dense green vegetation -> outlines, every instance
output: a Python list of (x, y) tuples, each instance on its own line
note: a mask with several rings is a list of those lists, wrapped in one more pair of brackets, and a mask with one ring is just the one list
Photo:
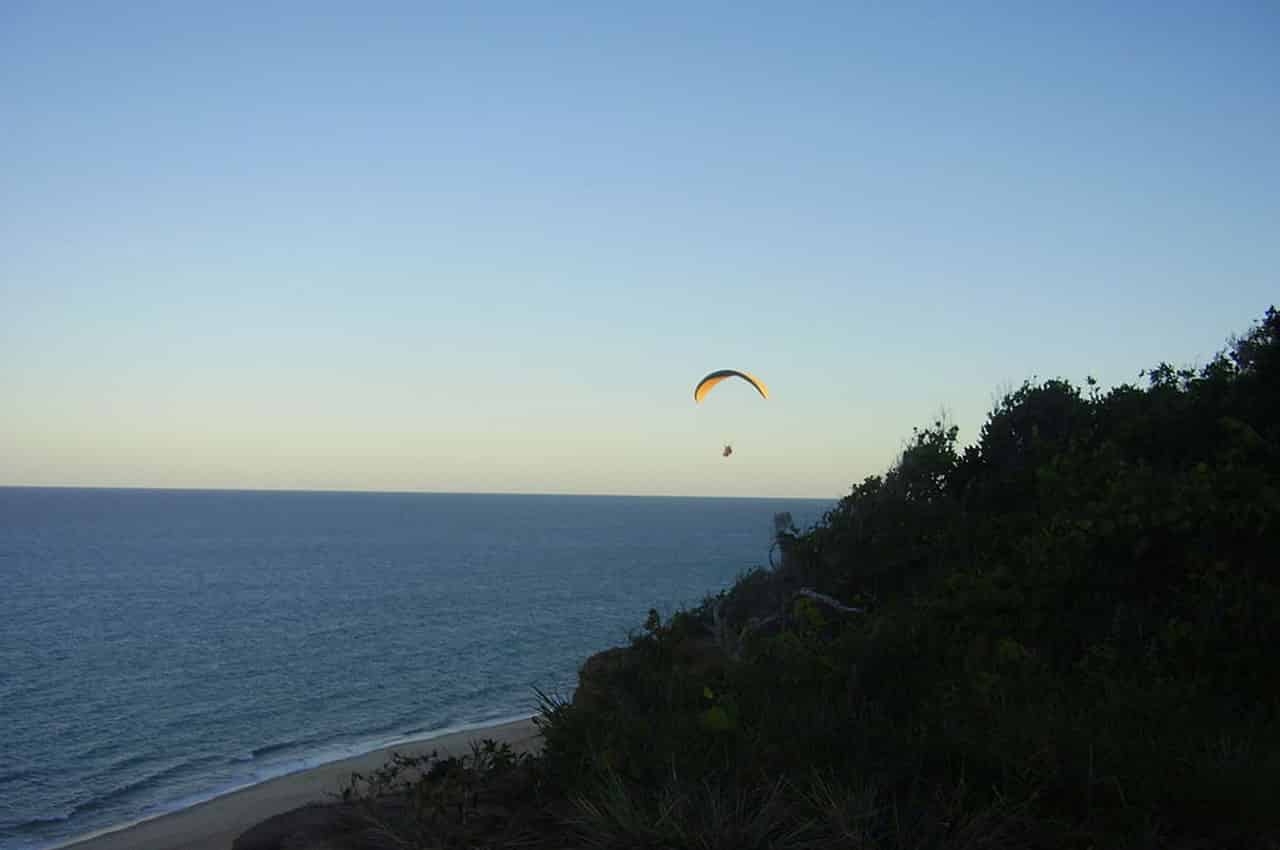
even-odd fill
[(1077, 387), (1063, 380), (1028, 382), (998, 403), (973, 446), (959, 448), (956, 429), (940, 421), (914, 433), (892, 469), (859, 483), (815, 528), (784, 535), (782, 564), (748, 573), (730, 590), (662, 623), (654, 614), (630, 645), (590, 659), (573, 702), (544, 700), (544, 755), (520, 764), (525, 804), (557, 815), (541, 819), (544, 842), (525, 832), (532, 846), (729, 848), (1280, 847), (1280, 662), (1280, 314), (1272, 308), (1259, 323), (1198, 371), (1160, 365), (1144, 376), (1146, 386)]

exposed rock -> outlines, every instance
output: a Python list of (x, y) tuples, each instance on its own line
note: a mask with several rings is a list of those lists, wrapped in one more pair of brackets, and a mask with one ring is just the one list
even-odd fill
[(706, 634), (701, 636), (687, 638), (673, 648), (674, 663), (696, 677), (705, 678), (714, 671), (724, 667), (728, 658), (712, 635)]
[(595, 654), (589, 657), (579, 671), (579, 683), (572, 700), (574, 707), (589, 711), (600, 709), (611, 699), (611, 684), (627, 672), (636, 668), (637, 662), (628, 647), (616, 647)]

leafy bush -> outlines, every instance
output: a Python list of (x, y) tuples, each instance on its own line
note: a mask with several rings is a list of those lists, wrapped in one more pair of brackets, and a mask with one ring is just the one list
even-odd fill
[[(893, 469), (859, 483), (816, 527), (789, 539), (782, 568), (746, 574), (732, 590), (665, 626), (655, 622), (618, 656), (604, 688), (613, 699), (560, 707), (548, 716), (546, 765), (564, 765), (593, 825), (649, 817), (646, 834), (663, 846), (715, 846), (681, 808), (694, 786), (722, 789), (734, 799), (770, 799), (771, 829), (754, 835), (770, 847), (817, 839), (800, 790), (815, 775), (874, 789), (878, 804), (857, 829), (877, 846), (999, 846), (1013, 834), (1025, 846), (1276, 846), (1280, 822), (1269, 796), (1280, 783), (1280, 669), (1274, 649), (1280, 636), (1280, 320), (1275, 309), (1201, 370), (1152, 369), (1144, 386), (1080, 389), (1061, 379), (1027, 383), (1000, 399), (973, 446), (957, 449), (957, 429), (941, 421), (915, 431)], [(706, 648), (708, 624), (720, 617), (732, 637), (792, 601), (779, 629), (756, 629), (737, 654), (714, 665), (688, 663), (691, 643)], [(852, 606), (876, 603), (864, 617), (832, 617), (792, 595), (802, 584)], [(584, 687), (602, 672), (587, 666)]]

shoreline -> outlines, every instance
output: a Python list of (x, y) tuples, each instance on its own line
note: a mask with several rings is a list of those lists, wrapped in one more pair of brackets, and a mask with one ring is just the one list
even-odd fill
[(329, 802), (354, 771), (365, 773), (384, 765), (396, 753), (416, 756), (436, 750), (443, 757), (470, 753), (470, 742), (488, 737), (511, 746), (518, 752), (537, 749), (538, 731), (531, 715), (519, 719), (441, 730), (421, 738), (395, 742), (364, 753), (330, 761), (229, 790), (183, 808), (74, 838), (52, 846), (47, 850), (230, 850), (233, 841), (244, 831), (269, 818), (313, 802)]

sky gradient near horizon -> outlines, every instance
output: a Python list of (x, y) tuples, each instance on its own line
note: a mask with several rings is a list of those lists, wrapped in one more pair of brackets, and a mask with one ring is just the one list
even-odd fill
[[(1202, 363), (1280, 298), (1280, 7), (1270, 4), (937, 4), (889, 9), (843, 3), (748, 8), (742, 4), (648, 4), (621, 12), (594, 4), (246, 3), (10, 3), (0, 15), (0, 484), (838, 497), (891, 463), (911, 429), (946, 411), (971, 442), (997, 394), (1035, 375), (1120, 384), (1159, 362)], [(770, 384), (771, 400), (728, 382), (695, 407), (694, 382), (714, 368), (748, 369)]]

